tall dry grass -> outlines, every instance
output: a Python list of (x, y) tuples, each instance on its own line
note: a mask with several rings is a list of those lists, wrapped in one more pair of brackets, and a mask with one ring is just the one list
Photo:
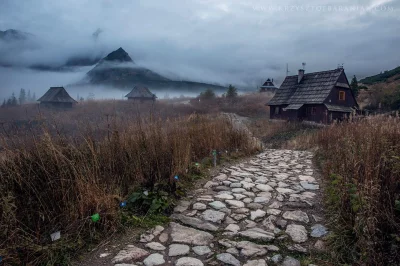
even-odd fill
[[(67, 254), (96, 240), (103, 235), (115, 231), (119, 224), (119, 203), (138, 187), (151, 189), (157, 184), (161, 184), (173, 198), (176, 182), (173, 177), (178, 174), (181, 181), (185, 183), (186, 174), (192, 163), (208, 157), (213, 149), (233, 151), (240, 150), (242, 154), (253, 154), (257, 149), (246, 133), (236, 129), (225, 119), (202, 115), (194, 115), (189, 118), (182, 113), (170, 118), (152, 113), (144, 115), (137, 110), (130, 116), (115, 110), (94, 112), (86, 110), (85, 117), (77, 117), (77, 110), (55, 114), (55, 125), (47, 120), (33, 129), (25, 130), (23, 136), (18, 134), (14, 137), (3, 133), (3, 149), (0, 164), (0, 253), (6, 264), (31, 265), (62, 263), (59, 255)], [(61, 230), (61, 241), (51, 242), (50, 234)], [(96, 117), (105, 112), (114, 114), (111, 118), (96, 120)], [(98, 212), (101, 218), (99, 222), (92, 222), (90, 216)], [(94, 110), (102, 110), (92, 102)], [(98, 121), (96, 126), (90, 120)]]
[(331, 238), (331, 245), (338, 263), (358, 263), (362, 265), (397, 265), (400, 260), (400, 119), (396, 117), (389, 117), (378, 116), (366, 118), (360, 121), (330, 125), (313, 134), (299, 138), (291, 144), (318, 146), (318, 153), (322, 159), (322, 169), (327, 182), (326, 196), (327, 202), (327, 214), (333, 234)]

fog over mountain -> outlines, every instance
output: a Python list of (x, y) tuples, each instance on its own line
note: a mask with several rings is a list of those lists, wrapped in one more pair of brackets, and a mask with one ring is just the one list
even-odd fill
[[(50, 86), (65, 85), (78, 81), (93, 67), (85, 67), (95, 63), (109, 53), (121, 47), (130, 55), (136, 64), (151, 70), (169, 79), (225, 84), (231, 83), (244, 88), (254, 88), (270, 76), (279, 86), (285, 76), (287, 62), (292, 75), (296, 73), (302, 62), (306, 62), (306, 72), (331, 69), (343, 63), (348, 76), (356, 74), (359, 78), (393, 68), (400, 64), (400, 4), (397, 0), (356, 0), (351, 2), (340, 0), (317, 1), (313, 0), (300, 2), (293, 0), (280, 1), (254, 0), (245, 1), (233, 0), (194, 0), (190, 1), (174, 0), (166, 1), (150, 0), (142, 1), (120, 0), (85, 0), (56, 1), (44, 0), (31, 1), (1, 0), (0, 5), (0, 30), (15, 29), (28, 34), (28, 38), (11, 41), (0, 41), (0, 63), (14, 67), (0, 67), (0, 96), (23, 87), (45, 90)], [(68, 66), (61, 72), (54, 72), (62, 66)], [(33, 66), (41, 71), (25, 69)]]

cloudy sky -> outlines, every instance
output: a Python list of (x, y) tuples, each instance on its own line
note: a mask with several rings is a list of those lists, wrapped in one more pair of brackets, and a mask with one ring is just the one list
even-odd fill
[[(231, 83), (244, 86), (252, 87), (271, 76), (279, 86), (286, 74), (286, 64), (289, 65), (290, 74), (295, 74), (302, 62), (306, 62), (306, 72), (332, 69), (343, 63), (348, 76), (355, 74), (359, 77), (378, 73), (383, 70), (390, 69), (400, 65), (400, 1), (396, 0), (302, 0), (271, 1), (265, 0), (108, 0), (67, 0), (63, 1), (45, 0), (0, 0), (0, 30), (16, 29), (34, 34), (38, 41), (40, 49), (15, 55), (20, 62), (32, 62), (41, 61), (58, 63), (73, 55), (89, 53), (107, 53), (122, 46), (137, 63), (172, 78), (190, 79), (198, 81), (217, 82), (224, 84)], [(79, 78), (77, 73), (64, 77), (61, 82), (66, 82), (67, 77)], [(102, 29), (96, 40), (92, 35), (98, 29)], [(13, 84), (17, 81), (8, 76), (8, 82)]]

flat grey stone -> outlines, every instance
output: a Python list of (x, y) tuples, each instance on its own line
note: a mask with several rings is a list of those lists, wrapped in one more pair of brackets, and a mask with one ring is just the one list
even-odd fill
[(312, 190), (317, 190), (319, 189), (319, 185), (317, 185), (311, 184), (306, 181), (302, 181), (300, 182), (301, 186), (305, 189)]
[(232, 188), (241, 188), (242, 187), (242, 183), (231, 183), (230, 186)]
[(222, 262), (229, 265), (239, 266), (241, 265), (239, 260), (238, 260), (231, 254), (227, 253), (217, 254), (217, 259)]
[(262, 191), (269, 192), (269, 191), (273, 191), (274, 189), (270, 186), (266, 184), (260, 184), (256, 185), (256, 188)]
[(212, 188), (216, 191), (226, 191), (230, 190), (230, 188), (226, 186), (219, 186)]
[(253, 211), (250, 213), (251, 217), (250, 219), (254, 221), (255, 220), (259, 218), (263, 218), (266, 214), (266, 212), (262, 210), (258, 209), (259, 210)]
[(231, 254), (234, 255), (239, 255), (239, 250), (237, 248), (231, 247), (233, 248), (228, 248), (226, 251), (226, 252)]
[(272, 198), (262, 197), (255, 197), (254, 199), (254, 203), (265, 203), (270, 202), (268, 201)]
[(149, 242), (151, 243), (147, 243), (145, 246), (150, 249), (157, 251), (161, 251), (166, 249), (167, 248), (163, 245), (157, 242)]
[(178, 205), (174, 208), (174, 212), (181, 213), (185, 211), (189, 208), (190, 204), (190, 202), (188, 201), (180, 201)]
[(226, 208), (226, 206), (223, 202), (219, 201), (215, 201), (208, 204), (208, 205), (217, 210), (219, 210), (225, 208)]
[(257, 256), (262, 256), (266, 254), (267, 254), (268, 250), (267, 250), (265, 245), (261, 245), (248, 241), (241, 241), (236, 244), (237, 248), (241, 250), (240, 252), (242, 256), (248, 257)]
[(312, 231), (310, 235), (313, 237), (321, 237), (327, 234), (328, 232), (326, 227), (320, 224), (317, 224), (311, 227)]
[(152, 254), (149, 256), (143, 261), (144, 265), (148, 266), (152, 266), (161, 265), (165, 263), (165, 261), (162, 254), (154, 253), (156, 254)]
[(184, 224), (194, 227), (198, 229), (209, 231), (217, 231), (218, 229), (218, 227), (203, 220), (196, 218), (192, 217), (188, 217), (180, 214), (174, 214), (170, 216), (172, 217), (170, 218), (178, 220)]
[(307, 223), (309, 222), (309, 218), (307, 214), (307, 213), (304, 212), (299, 210), (295, 210), (297, 211), (287, 211), (283, 214), (283, 218), (285, 219), (302, 222)]
[(178, 266), (202, 266), (204, 265), (203, 262), (198, 259), (189, 257), (182, 257), (177, 260), (175, 265)]
[(271, 257), (271, 261), (277, 264), (278, 263), (281, 261), (282, 261), (283, 258), (281, 254), (276, 254), (278, 255), (273, 255), (275, 256)]
[(182, 243), (194, 245), (207, 245), (214, 239), (213, 235), (207, 232), (202, 231), (195, 229), (183, 226), (179, 224), (172, 222), (170, 223), (171, 231), (171, 237), (173, 242), (178, 243)]
[(236, 233), (240, 230), (240, 227), (236, 224), (230, 224), (223, 230), (228, 231), (230, 231)]
[(241, 193), (246, 192), (246, 189), (242, 188), (233, 188), (231, 191), (234, 193)]
[(169, 237), (168, 234), (169, 233), (163, 232), (159, 237), (159, 241), (163, 243), (167, 242)]
[(241, 208), (245, 207), (245, 204), (243, 202), (236, 200), (226, 200), (226, 203), (232, 207), (233, 209), (233, 207), (237, 208)]
[(190, 247), (188, 245), (180, 244), (171, 244), (169, 247), (168, 257), (169, 256), (180, 256), (184, 255), (189, 254), (190, 250)]
[(218, 194), (214, 196), (216, 199), (223, 200), (230, 200), (235, 198), (231, 195), (229, 194), (225, 194), (225, 193), (223, 194)]
[(194, 253), (200, 256), (211, 253), (212, 252), (210, 248), (207, 246), (196, 246), (192, 248)]
[(204, 188), (209, 188), (214, 187), (219, 185), (219, 183), (218, 182), (208, 181), (204, 186)]
[(264, 259), (260, 259), (258, 260), (250, 260), (246, 262), (247, 263), (242, 266), (267, 266), (266, 261)]
[(307, 231), (304, 226), (301, 225), (291, 224), (289, 225), (288, 225), (285, 232), (291, 237), (293, 241), (298, 243), (302, 243), (308, 240)]
[(283, 260), (282, 266), (301, 266), (300, 262), (298, 260), (291, 257), (287, 256), (284, 261)]
[(195, 203), (192, 208), (194, 210), (203, 210), (207, 209), (207, 206), (205, 204), (201, 203)]
[(263, 207), (263, 205), (258, 203), (254, 203), (256, 202), (247, 204), (247, 207), (250, 209), (262, 209)]
[(223, 212), (212, 210), (208, 209), (202, 213), (202, 216), (204, 220), (209, 221), (216, 223), (221, 223), (223, 219), (224, 219), (226, 214)]
[(223, 181), (227, 179), (228, 178), (226, 174), (221, 174), (213, 178), (214, 180), (219, 181)]
[(112, 260), (112, 263), (116, 263), (129, 262), (133, 260), (139, 260), (149, 255), (150, 254), (149, 252), (145, 250), (132, 245), (128, 245), (126, 248), (120, 251), (119, 252)]
[(263, 230), (259, 228), (251, 228), (247, 230), (239, 232), (239, 235), (253, 239), (258, 240), (262, 240), (269, 241), (274, 239), (275, 238), (274, 234)]

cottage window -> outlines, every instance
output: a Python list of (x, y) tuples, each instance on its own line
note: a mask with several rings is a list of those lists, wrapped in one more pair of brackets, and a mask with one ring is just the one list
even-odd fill
[(275, 114), (279, 114), (280, 112), (280, 107), (275, 107)]
[(345, 91), (339, 91), (339, 100), (344, 101), (345, 99)]

